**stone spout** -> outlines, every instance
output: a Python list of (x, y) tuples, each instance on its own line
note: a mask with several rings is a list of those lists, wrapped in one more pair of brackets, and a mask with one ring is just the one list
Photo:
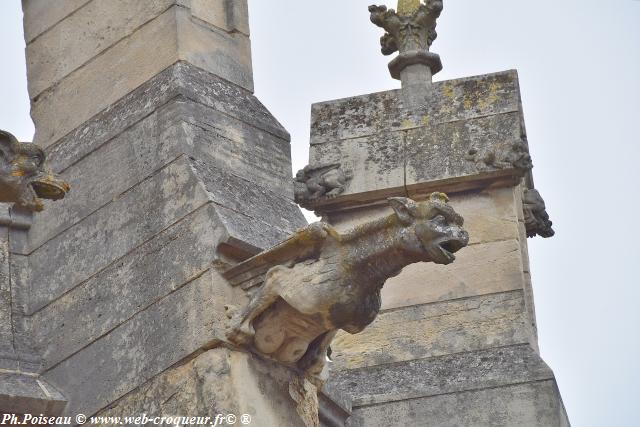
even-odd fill
[(0, 161), (0, 202), (13, 203), (31, 211), (41, 211), (44, 207), (42, 199), (58, 200), (63, 198), (70, 189), (69, 184), (46, 167), (46, 156), (43, 150), (35, 144), (19, 142), (12, 134), (0, 130), (0, 153), (2, 157)]
[(281, 363), (299, 370), (315, 382), (324, 380), (327, 351), (334, 336), (340, 329), (353, 334), (360, 332), (376, 318), (381, 306), (380, 291), (387, 279), (396, 275), (407, 265), (418, 262), (432, 262), (447, 265), (455, 260), (454, 253), (468, 245), (469, 237), (463, 226), (463, 219), (448, 203), (446, 195), (434, 192), (426, 202), (419, 203), (407, 198), (398, 197), (387, 200), (394, 211), (391, 215), (359, 226), (346, 233), (340, 233), (327, 223), (315, 223), (299, 231), (286, 241), (228, 270), (224, 274), (231, 284), (245, 288), (259, 286), (246, 308), (235, 316), (227, 337), (232, 344), (247, 347)]

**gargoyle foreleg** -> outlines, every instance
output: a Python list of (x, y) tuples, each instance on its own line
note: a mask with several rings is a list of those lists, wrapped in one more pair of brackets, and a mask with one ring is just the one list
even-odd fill
[(309, 346), (308, 350), (303, 357), (298, 363), (298, 367), (304, 371), (312, 380), (319, 380), (321, 383), (326, 381), (325, 368), (328, 349), (338, 330), (331, 330), (316, 338)]
[(279, 286), (280, 282), (277, 279), (277, 275), (281, 269), (287, 268), (280, 266), (275, 266), (268, 271), (266, 275), (264, 284), (253, 297), (248, 305), (233, 322), (231, 329), (227, 336), (230, 341), (238, 345), (246, 345), (251, 342), (255, 333), (252, 324), (253, 320), (266, 310), (269, 307), (280, 297)]

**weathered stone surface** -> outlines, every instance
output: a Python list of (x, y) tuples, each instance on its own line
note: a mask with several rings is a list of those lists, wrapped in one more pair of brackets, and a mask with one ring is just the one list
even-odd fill
[[(191, 164), (197, 176), (203, 183), (212, 201), (221, 207), (219, 214), (222, 221), (229, 224), (229, 234), (248, 243), (254, 242), (254, 246), (258, 249), (265, 249), (276, 244), (285, 239), (294, 231), (307, 224), (296, 204), (290, 199), (283, 197), (267, 188), (263, 187), (215, 167), (201, 161), (192, 160)], [(238, 229), (231, 224), (239, 225), (243, 223), (247, 224)], [(230, 216), (229, 211), (233, 212)]]
[(295, 404), (289, 395), (289, 383), (295, 378), (293, 373), (271, 362), (260, 360), (249, 354), (221, 348), (217, 348), (205, 352), (189, 361), (166, 371), (151, 380), (129, 394), (104, 411), (100, 412), (98, 416), (123, 416), (146, 413), (150, 416), (208, 416), (213, 419), (218, 414), (233, 414), (237, 416), (239, 425), (241, 415), (248, 414), (251, 418), (251, 425), (268, 427), (275, 426), (305, 426), (297, 415)]
[(477, 426), (505, 427), (510, 426), (549, 426), (568, 427), (569, 423), (554, 380), (548, 380), (458, 393), (446, 394), (425, 398), (357, 408), (354, 412), (355, 423), (360, 420), (361, 424), (352, 424), (367, 427), (398, 425), (413, 425), (418, 419), (420, 425), (440, 427)]
[(11, 285), (8, 239), (8, 228), (4, 226), (0, 226), (0, 352), (7, 351), (12, 348), (12, 317), (11, 294)]
[[(191, 11), (181, 8), (177, 9), (178, 44), (179, 48), (178, 59), (186, 61), (223, 78), (248, 90), (253, 92), (253, 80), (250, 39), (240, 32), (225, 33), (201, 24), (200, 20), (192, 18)], [(225, 8), (233, 2), (224, 1)], [(218, 4), (223, 2), (218, 0)]]
[(49, 29), (80, 8), (92, 0), (56, 0), (56, 7), (51, 7), (51, 0), (22, 0), (22, 7), (24, 15), (24, 30), (26, 43), (30, 43), (35, 38)]
[(40, 414), (55, 415), (60, 414), (65, 404), (65, 398), (54, 388), (37, 377), (16, 373), (8, 373), (0, 372), (0, 413), (31, 414), (37, 416)]
[[(174, 6), (143, 26), (129, 37), (125, 38), (84, 66), (74, 72), (34, 100), (32, 107), (32, 116), (36, 125), (35, 142), (46, 147), (106, 108), (166, 68), (181, 60), (186, 60), (247, 89), (252, 90), (250, 66), (250, 44), (247, 37), (239, 33), (233, 35), (221, 34), (203, 27), (191, 18), (189, 12), (180, 7)], [(211, 63), (211, 54), (219, 60)]]
[(215, 209), (211, 204), (196, 211), (122, 258), (115, 261), (106, 268), (34, 315), (31, 320), (31, 328), (42, 352), (45, 368), (49, 368), (75, 353), (167, 295), (188, 283), (208, 269), (217, 257), (216, 250), (217, 242), (226, 240), (224, 230), (216, 221)]
[[(173, 65), (151, 79), (101, 113), (91, 119), (60, 140), (58, 144), (50, 148), (50, 163), (54, 171), (60, 172), (150, 114), (163, 105), (176, 98), (183, 101), (190, 100), (203, 104), (253, 127), (267, 132), (288, 142), (289, 135), (280, 124), (258, 100), (251, 93), (193, 65), (181, 61)], [(208, 127), (212, 126), (206, 122)]]
[(407, 104), (400, 91), (391, 91), (316, 104), (312, 108), (312, 127), (310, 157), (310, 164), (340, 163), (344, 170), (355, 175), (342, 194), (315, 204), (315, 210), (322, 212), (379, 201), (391, 195), (415, 195), (433, 191), (462, 191), (487, 187), (488, 181), (514, 186), (529, 169), (526, 138), (521, 116), (520, 100), (516, 72), (509, 71), (501, 73), (436, 83), (429, 89), (423, 102)]
[(358, 407), (363, 406), (477, 389), (496, 387), (513, 384), (553, 379), (553, 373), (536, 352), (527, 345), (486, 349), (465, 353), (449, 354), (433, 358), (413, 360), (394, 364), (368, 367), (345, 371), (333, 371), (330, 382), (332, 386), (353, 398), (353, 404)]
[(23, 280), (17, 285), (30, 290), (28, 315), (51, 302), (109, 264), (115, 259), (120, 258), (142, 243), (191, 212), (209, 201), (209, 197), (198, 181), (185, 158), (181, 157), (154, 175), (119, 197), (81, 222), (50, 240), (31, 254), (29, 258), (29, 269), (27, 277), (17, 276)]
[(422, 305), (382, 312), (374, 323), (357, 335), (341, 333), (336, 337), (332, 345), (333, 355), (337, 369), (353, 369), (361, 367), (385, 364), (493, 347), (528, 343), (528, 336), (525, 326), (524, 304), (522, 291), (514, 291), (459, 300)]
[(150, 1), (128, 0), (118, 0), (117, 4), (94, 0), (67, 17), (41, 36), (26, 46), (29, 94), (32, 99), (51, 86), (123, 38), (132, 34), (141, 26), (162, 13), (176, 1), (174, 0), (158, 0)]
[(55, 386), (63, 390), (69, 402), (64, 413), (70, 414), (81, 413), (93, 414), (155, 376), (203, 347), (211, 346), (219, 337), (220, 327), (226, 320), (224, 305), (238, 297), (219, 275), (211, 270), (164, 298), (42, 375)]
[[(106, 204), (181, 154), (186, 154), (222, 169), (230, 169), (256, 186), (288, 199), (292, 199), (292, 187), (290, 177), (289, 143), (270, 134), (190, 100), (173, 100), (99, 147), (77, 162), (66, 168), (63, 174), (66, 179), (74, 183), (74, 188), (63, 203), (50, 204), (34, 223), (26, 241), (20, 238), (12, 240), (12, 251), (20, 253), (29, 253), (47, 241)], [(303, 224), (301, 215), (296, 211), (297, 215), (292, 217), (301, 220), (288, 233)]]
[(404, 186), (404, 134), (399, 132), (385, 133), (387, 132), (364, 137), (360, 137), (334, 143), (328, 143), (312, 146), (310, 153), (310, 164), (328, 164), (333, 163), (340, 164), (341, 169), (353, 177), (345, 185), (342, 195), (372, 191), (383, 191), (387, 189), (392, 189)]
[(388, 309), (447, 300), (514, 290), (522, 290), (524, 286), (524, 278), (522, 270), (522, 256), (518, 240), (507, 240), (470, 246), (460, 251), (455, 262), (449, 266), (440, 266), (421, 263), (406, 267), (400, 275), (387, 281), (382, 292), (384, 309)]
[(312, 145), (368, 136), (376, 134), (424, 127), (428, 128), (435, 125), (520, 111), (520, 98), (518, 86), (517, 73), (513, 70), (503, 72), (434, 83), (431, 92), (423, 105), (416, 107), (404, 108), (400, 89), (314, 104), (312, 107), (311, 140)]

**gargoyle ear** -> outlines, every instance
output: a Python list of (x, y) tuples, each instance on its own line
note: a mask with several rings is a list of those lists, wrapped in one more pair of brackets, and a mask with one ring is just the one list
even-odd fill
[(417, 204), (412, 200), (407, 198), (401, 197), (394, 197), (387, 200), (397, 215), (401, 223), (405, 225), (411, 224), (414, 220), (416, 216), (417, 212)]

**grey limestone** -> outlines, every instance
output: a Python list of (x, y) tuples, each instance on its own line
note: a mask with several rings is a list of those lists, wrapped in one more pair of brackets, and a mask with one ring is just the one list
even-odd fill
[[(415, 196), (433, 191), (461, 191), (486, 187), (489, 181), (501, 181), (506, 185), (516, 185), (529, 167), (507, 162), (487, 165), (482, 162), (483, 158), (501, 157), (516, 145), (526, 157), (526, 138), (522, 117), (517, 75), (513, 70), (499, 73), (435, 83), (426, 90), (422, 101), (408, 103), (401, 91), (389, 91), (315, 104), (312, 108), (310, 163), (316, 164), (340, 162), (344, 170), (354, 175), (341, 195), (315, 204), (316, 211), (324, 212), (382, 200), (391, 195), (408, 195)], [(475, 158), (470, 153), (479, 153)]]
[(132, 318), (88, 346), (44, 373), (43, 377), (63, 391), (69, 402), (65, 410), (68, 415), (78, 412), (93, 414), (118, 399), (199, 349), (214, 345), (220, 337), (220, 326), (225, 318), (224, 304), (237, 298), (219, 275), (212, 270), (208, 271), (139, 313)]
[(122, 258), (116, 260), (106, 268), (31, 317), (31, 325), (35, 338), (43, 352), (44, 364), (47, 369), (81, 350), (96, 340), (127, 321), (140, 311), (147, 308), (205, 272), (217, 259), (215, 243), (224, 239), (224, 229), (216, 220), (215, 208), (209, 204), (195, 211), (176, 224), (170, 227)]
[(543, 427), (568, 427), (569, 423), (555, 381), (545, 380), (484, 389), (428, 397), (357, 408), (354, 412), (353, 426), (371, 427), (395, 425), (415, 425), (441, 427), (458, 427), (462, 426), (477, 427), (515, 427), (520, 426)]
[(448, 354), (440, 356), (333, 373), (330, 383), (333, 387), (353, 398), (353, 405), (359, 407), (458, 392), (553, 379), (553, 373), (534, 350), (528, 344), (485, 349), (469, 352)]
[(126, 254), (158, 233), (209, 201), (209, 197), (198, 181), (185, 158), (181, 157), (160, 171), (117, 198), (114, 201), (40, 247), (29, 256), (29, 267), (28, 276), (17, 285), (30, 290), (27, 314), (35, 312), (73, 288), (81, 282), (105, 267), (114, 260)]
[(24, 29), (26, 42), (29, 43), (34, 39), (57, 24), (72, 13), (91, 1), (92, 0), (56, 0), (56, 7), (51, 7), (50, 0), (22, 0), (22, 6), (24, 17)]
[(520, 290), (400, 308), (382, 312), (370, 326), (358, 335), (340, 333), (332, 343), (334, 365), (337, 370), (346, 370), (406, 361), (455, 353), (472, 351), (492, 347), (522, 344), (528, 344), (529, 338), (525, 324), (523, 293)]
[(31, 414), (35, 416), (43, 413), (49, 415), (55, 415), (60, 413), (63, 409), (66, 402), (63, 396), (54, 388), (47, 384), (36, 376), (17, 373), (8, 373), (0, 372), (0, 413)]

